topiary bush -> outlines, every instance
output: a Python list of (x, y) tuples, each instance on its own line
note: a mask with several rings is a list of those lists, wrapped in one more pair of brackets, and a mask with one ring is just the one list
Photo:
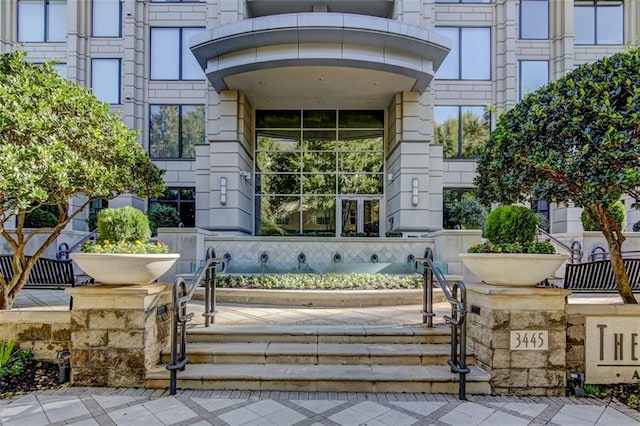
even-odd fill
[(536, 227), (538, 223), (538, 218), (535, 212), (527, 207), (508, 205), (496, 208), (488, 214), (485, 225), (484, 234), (487, 239), (494, 244), (504, 244), (515, 243), (526, 244), (534, 241), (536, 233)]
[[(609, 213), (616, 223), (621, 231), (624, 231), (626, 222), (626, 210), (624, 205), (621, 200), (619, 200), (611, 205), (608, 209)], [(581, 220), (584, 231), (601, 231), (598, 225), (591, 220), (587, 214), (586, 209), (581, 213)]]
[(58, 217), (54, 214), (49, 211), (42, 208), (38, 207), (25, 216), (24, 227), (29, 228), (50, 228), (55, 227), (58, 223)]
[(462, 200), (452, 205), (449, 210), (449, 221), (461, 226), (462, 229), (481, 229), (485, 221), (487, 213), (480, 203), (474, 199), (469, 199), (465, 200)]
[(152, 235), (157, 235), (157, 229), (160, 227), (175, 227), (179, 225), (181, 221), (178, 211), (174, 207), (164, 204), (155, 204), (148, 210), (147, 215)]
[(97, 220), (98, 242), (110, 241), (111, 242), (137, 242), (135, 241), (146, 242), (151, 236), (151, 232), (148, 219), (142, 211), (129, 206), (119, 208), (106, 208), (100, 211)]

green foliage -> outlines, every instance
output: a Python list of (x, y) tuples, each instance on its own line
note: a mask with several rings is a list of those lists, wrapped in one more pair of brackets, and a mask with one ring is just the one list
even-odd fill
[(601, 391), (599, 386), (595, 384), (585, 384), (584, 387), (584, 391), (586, 395), (599, 395)]
[(58, 217), (54, 214), (40, 207), (36, 207), (33, 211), (26, 215), (24, 223), (24, 227), (29, 228), (50, 228), (55, 227), (58, 223)]
[(14, 340), (10, 340), (6, 341), (0, 341), (0, 379), (8, 375), (15, 375), (19, 374), (24, 370), (26, 361), (32, 357), (32, 353), (28, 351), (25, 351), (19, 348)]
[[(608, 213), (615, 222), (620, 230), (624, 230), (626, 222), (626, 210), (624, 204), (619, 200), (608, 207)], [(591, 208), (587, 207), (583, 210), (581, 216), (581, 220), (584, 231), (601, 231), (600, 227), (590, 219), (588, 214), (586, 210)]]
[(555, 254), (555, 247), (550, 243), (546, 241), (538, 242), (534, 241), (525, 244), (519, 243), (514, 243), (494, 244), (490, 242), (480, 243), (473, 244), (468, 250), (469, 253), (519, 253), (542, 254)]
[(151, 233), (148, 220), (142, 211), (129, 206), (119, 208), (106, 208), (101, 210), (97, 219), (98, 242), (103, 243), (106, 241), (114, 243), (119, 242), (126, 242), (135, 243), (136, 241), (145, 242), (149, 240)]
[(640, 221), (638, 221), (633, 224), (633, 232), (640, 232)]
[(550, 232), (550, 224), (548, 219), (546, 215), (538, 212), (536, 214), (538, 218), (538, 227), (543, 230), (547, 232)]
[(123, 241), (117, 242), (112, 242), (106, 240), (96, 243), (88, 242), (82, 245), (82, 251), (86, 253), (100, 253), (123, 254), (163, 254), (169, 252), (169, 248), (164, 243), (158, 242), (141, 242), (143, 241), (127, 242)]
[(361, 290), (384, 289), (415, 289), (423, 287), (421, 277), (408, 277), (380, 274), (359, 274), (288, 274), (245, 276), (229, 275), (221, 278), (217, 285), (223, 288), (247, 288), (293, 290)]
[(464, 199), (452, 205), (449, 209), (449, 222), (452, 223), (459, 224), (464, 229), (481, 229), (485, 221), (485, 218), (487, 214), (486, 210), (474, 199)]
[(521, 206), (506, 205), (496, 208), (487, 215), (485, 226), (484, 235), (492, 244), (506, 244), (517, 243), (526, 245), (534, 241), (536, 234), (536, 228), (538, 221), (536, 213), (531, 209)]
[(147, 213), (152, 235), (157, 235), (157, 228), (162, 227), (177, 227), (181, 221), (178, 211), (173, 206), (157, 203), (152, 206)]
[(263, 218), (261, 224), (261, 230), (260, 235), (265, 236), (282, 236), (286, 235), (285, 229), (283, 229), (274, 222), (270, 220)]

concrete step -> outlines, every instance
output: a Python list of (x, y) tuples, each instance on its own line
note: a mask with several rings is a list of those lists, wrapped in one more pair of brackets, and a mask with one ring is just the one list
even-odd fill
[(450, 339), (450, 328), (445, 325), (440, 325), (430, 328), (420, 325), (376, 326), (363, 325), (353, 326), (292, 325), (228, 325), (220, 326), (215, 324), (208, 328), (196, 328), (188, 330), (187, 339), (189, 343), (201, 343), (205, 342), (228, 343), (258, 343), (262, 342), (297, 343), (405, 343), (409, 344), (420, 343), (448, 343)]
[[(314, 365), (292, 364), (188, 364), (184, 371), (178, 371), (178, 388), (187, 389), (281, 390), (294, 391), (369, 392), (458, 393), (458, 375), (451, 372), (448, 366), (391, 366), (369, 365)], [(471, 373), (467, 375), (467, 394), (490, 394), (489, 375), (476, 367), (471, 365)], [(146, 375), (146, 388), (166, 388), (169, 383), (169, 372), (161, 366)]]
[[(192, 364), (289, 364), (350, 365), (445, 365), (450, 355), (450, 346), (445, 344), (378, 343), (286, 343), (252, 342), (254, 343), (192, 343), (187, 346), (187, 356)], [(467, 354), (467, 364), (475, 364), (475, 358), (473, 354)], [(170, 362), (170, 353), (164, 352), (162, 362), (166, 363)]]

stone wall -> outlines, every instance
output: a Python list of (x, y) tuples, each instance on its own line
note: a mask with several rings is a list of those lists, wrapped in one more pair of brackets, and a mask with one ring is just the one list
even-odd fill
[(23, 350), (28, 350), (32, 351), (35, 359), (51, 361), (56, 361), (58, 352), (70, 348), (70, 311), (36, 311), (22, 310), (20, 311), (0, 311), (0, 341), (15, 340)]

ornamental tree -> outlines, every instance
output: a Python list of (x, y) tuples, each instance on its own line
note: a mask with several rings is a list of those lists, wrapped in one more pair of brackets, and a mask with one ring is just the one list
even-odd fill
[(550, 83), (527, 95), (512, 109), (501, 116), (479, 161), (476, 183), (479, 199), (485, 203), (505, 203), (541, 199), (566, 205), (570, 202), (585, 209), (591, 220), (598, 225), (609, 246), (611, 262), (619, 292), (625, 303), (636, 303), (622, 259), (621, 249), (625, 236), (607, 208), (624, 194), (638, 200), (640, 196), (640, 87), (640, 49), (634, 48), (589, 64), (582, 65), (558, 80)]
[[(0, 55), (0, 162), (2, 169), (0, 176), (0, 234), (9, 244), (13, 252), (13, 275), (8, 281), (0, 273), (0, 310), (10, 309), (17, 295), (26, 282), (34, 263), (56, 239), (67, 224), (97, 198), (110, 198), (127, 193), (136, 193), (142, 196), (159, 195), (163, 189), (162, 174), (151, 162), (137, 140), (137, 133), (127, 128), (118, 115), (110, 113), (108, 105), (99, 101), (86, 89), (59, 76), (50, 64), (39, 66), (25, 62), (23, 51)], [(55, 206), (57, 210), (57, 224), (52, 227), (25, 230), (25, 216), (37, 208), (44, 205)], [(45, 242), (31, 253), (25, 253), (26, 246), (38, 234), (46, 234)]]

